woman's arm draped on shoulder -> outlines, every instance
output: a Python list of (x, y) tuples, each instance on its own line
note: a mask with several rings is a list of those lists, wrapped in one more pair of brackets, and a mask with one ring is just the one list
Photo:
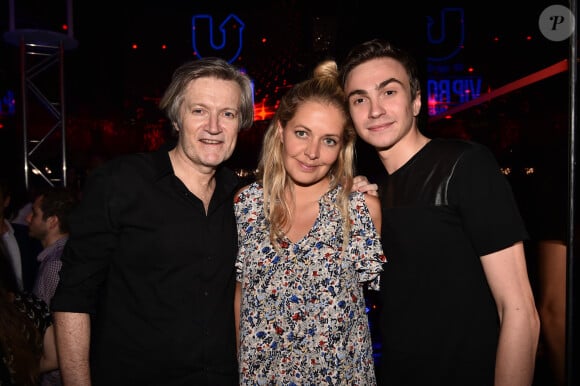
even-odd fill
[(353, 182), (352, 191), (358, 191), (370, 195), (374, 196), (378, 196), (378, 185), (375, 183), (370, 183), (367, 177), (362, 175), (354, 176)]
[(536, 354), (538, 345), (540, 325), (526, 265), (523, 243), (519, 242), (507, 248), (481, 257), (482, 264), (498, 310), (500, 321), (500, 333), (496, 359), (495, 386), (529, 386), (533, 383)]
[(54, 312), (56, 339), (58, 350), (58, 360), (62, 378), (65, 386), (91, 386), (89, 359), (90, 331), (90, 314), (66, 312)]

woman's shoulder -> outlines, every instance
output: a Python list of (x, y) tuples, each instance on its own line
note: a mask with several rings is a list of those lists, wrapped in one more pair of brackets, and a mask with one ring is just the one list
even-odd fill
[(263, 188), (260, 184), (256, 182), (251, 183), (246, 185), (239, 188), (235, 195), (235, 202), (245, 201), (247, 198), (251, 198), (262, 195)]
[(367, 194), (363, 194), (364, 201), (370, 213), (373, 218), (381, 213), (381, 205), (379, 197), (373, 195)]
[(380, 210), (380, 201), (379, 197), (374, 195), (363, 192), (354, 191), (350, 193), (350, 200), (352, 208), (358, 208), (366, 206), (371, 210)]

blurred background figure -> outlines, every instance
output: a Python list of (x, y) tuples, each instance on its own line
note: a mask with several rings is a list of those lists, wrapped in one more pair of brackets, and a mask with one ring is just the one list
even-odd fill
[[(34, 201), (31, 212), (27, 215), (26, 220), (28, 224), (30, 236), (40, 241), (44, 249), (38, 255), (39, 268), (33, 289), (33, 293), (49, 305), (59, 280), (59, 273), (61, 266), (61, 255), (69, 235), (69, 228), (68, 217), (77, 204), (77, 197), (71, 190), (60, 187), (51, 187), (38, 195)], [(41, 386), (58, 386), (62, 384), (59, 370), (55, 370), (42, 376)]]
[(566, 310), (568, 219), (569, 215), (567, 153), (567, 142), (563, 134), (552, 139), (545, 139), (536, 152), (541, 160), (536, 169), (536, 175), (533, 185), (525, 192), (530, 198), (527, 208), (527, 220), (532, 238), (528, 248), (535, 259), (535, 268), (532, 272), (535, 276), (535, 290), (538, 310), (541, 322), (541, 335), (537, 376), (538, 385), (562, 386), (566, 384), (565, 372), (566, 354)]
[(21, 292), (4, 248), (0, 244), (0, 386), (38, 386), (39, 376), (44, 372), (58, 368), (54, 333), (50, 311), (47, 304), (32, 294)]
[(538, 284), (539, 288), (538, 307), (541, 323), (541, 333), (543, 354), (549, 369), (554, 386), (565, 386), (566, 322), (566, 286), (567, 246), (564, 240), (539, 240), (537, 245), (538, 269)]
[(18, 285), (19, 290), (31, 291), (32, 289), (38, 268), (38, 264), (36, 258), (42, 247), (39, 241), (29, 237), (28, 226), (20, 223), (14, 222), (14, 216), (19, 208), (16, 204), (20, 197), (14, 197), (14, 189), (15, 183), (6, 177), (0, 177), (0, 241), (10, 263)]

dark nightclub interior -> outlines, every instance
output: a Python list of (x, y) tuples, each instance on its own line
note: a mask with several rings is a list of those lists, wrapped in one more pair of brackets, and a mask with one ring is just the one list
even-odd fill
[[(354, 44), (375, 37), (387, 38), (411, 51), (421, 63), (423, 105), (419, 125), (429, 137), (458, 137), (481, 142), (492, 149), (511, 184), (532, 237), (539, 222), (535, 207), (563, 200), (569, 202), (569, 241), (574, 245), (574, 162), (575, 149), (572, 95), (577, 92), (571, 56), (574, 33), (563, 38), (545, 34), (543, 11), (553, 5), (575, 10), (575, 2), (539, 0), (518, 6), (495, 0), (484, 2), (437, 0), (421, 5), (414, 2), (362, 2), (285, 0), (281, 1), (180, 1), (73, 1), (4, 0), (0, 6), (0, 31), (5, 35), (0, 48), (0, 159), (2, 171), (29, 189), (45, 184), (72, 185), (81, 189), (86, 174), (98, 163), (124, 153), (154, 150), (170, 139), (170, 126), (156, 105), (176, 66), (195, 57), (220, 56), (244, 69), (254, 81), (255, 124), (240, 133), (236, 150), (228, 165), (242, 173), (251, 173), (255, 168), (263, 134), (284, 92), (309, 75), (319, 61), (330, 58), (340, 61)], [(573, 319), (578, 319), (580, 293), (572, 278), (579, 277), (572, 247), (568, 257), (568, 301), (567, 386), (580, 384), (579, 363), (579, 339), (571, 329)], [(372, 180), (382, 165), (369, 145), (357, 143), (357, 171)], [(45, 68), (46, 55), (27, 55), (22, 41), (35, 39), (61, 42), (47, 52), (55, 59)], [(552, 386), (540, 343), (535, 386)], [(34, 75), (34, 90), (25, 91), (23, 72), (29, 67)], [(544, 185), (554, 182), (557, 187), (555, 197), (538, 197)], [(533, 285), (537, 267), (532, 250), (527, 258)], [(369, 314), (373, 322), (373, 299), (369, 294)], [(39, 102), (38, 93), (45, 93), (47, 99)]]

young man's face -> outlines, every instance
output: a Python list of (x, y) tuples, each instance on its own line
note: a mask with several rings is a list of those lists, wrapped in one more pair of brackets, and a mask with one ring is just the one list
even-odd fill
[(27, 215), (26, 220), (29, 226), (29, 235), (32, 237), (42, 241), (47, 235), (49, 226), (48, 222), (53, 220), (53, 216), (43, 220), (44, 215), (41, 207), (43, 198), (42, 194), (35, 199), (32, 207), (31, 212)]
[(359, 136), (365, 141), (379, 150), (388, 149), (394, 146), (412, 130), (416, 128), (415, 118), (419, 113), (421, 104), (420, 93), (412, 100), (408, 75), (404, 67), (397, 61), (391, 58), (376, 58), (363, 63), (353, 68), (346, 78), (345, 85), (345, 92), (347, 96), (349, 109), (354, 125)]

